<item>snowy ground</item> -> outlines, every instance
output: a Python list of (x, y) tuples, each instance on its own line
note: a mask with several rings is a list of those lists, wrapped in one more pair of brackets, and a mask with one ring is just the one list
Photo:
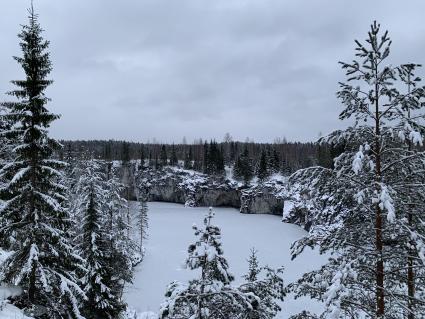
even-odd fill
[[(182, 265), (185, 258), (188, 245), (193, 242), (194, 236), (191, 228), (194, 223), (200, 225), (208, 208), (187, 208), (180, 204), (160, 203), (149, 203), (149, 239), (146, 243), (146, 255), (144, 261), (137, 267), (133, 285), (126, 287), (125, 297), (128, 305), (139, 313), (148, 311), (157, 312), (159, 306), (162, 301), (167, 284), (174, 280), (186, 281), (194, 276), (193, 271), (182, 269)], [(303, 230), (297, 226), (280, 222), (280, 217), (268, 215), (245, 215), (232, 208), (215, 208), (216, 215), (215, 222), (222, 230), (222, 237), (224, 252), (229, 262), (231, 270), (238, 282), (247, 269), (246, 260), (252, 247), (256, 248), (259, 252), (260, 263), (274, 267), (285, 266), (284, 278), (286, 283), (293, 281), (305, 272), (316, 268), (324, 261), (324, 256), (319, 256), (317, 251), (306, 251), (302, 256), (291, 262), (289, 249), (292, 242), (304, 234)], [(282, 306), (283, 310), (278, 318), (287, 318), (291, 315), (305, 309), (313, 312), (321, 310), (321, 305), (307, 299), (299, 299), (295, 300), (288, 295)]]
[[(14, 287), (6, 287), (0, 285), (0, 319), (25, 319), (30, 317), (25, 316), (21, 310), (17, 308), (5, 301), (8, 297), (16, 295), (20, 293), (20, 290)], [(0, 264), (11, 254), (0, 249)]]

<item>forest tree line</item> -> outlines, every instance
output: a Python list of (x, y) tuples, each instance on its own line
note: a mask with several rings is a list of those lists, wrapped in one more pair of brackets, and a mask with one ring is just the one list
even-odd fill
[(120, 160), (124, 162), (132, 160), (144, 160), (148, 165), (157, 168), (167, 165), (178, 166), (188, 169), (192, 169), (209, 174), (214, 175), (224, 172), (224, 166), (233, 166), (242, 157), (248, 157), (251, 163), (253, 171), (256, 172), (260, 169), (262, 157), (267, 159), (267, 164), (271, 171), (288, 175), (299, 169), (318, 165), (326, 167), (332, 167), (332, 159), (339, 151), (327, 145), (310, 142), (292, 142), (280, 141), (276, 143), (263, 143), (232, 141), (227, 133), (224, 142), (209, 141), (200, 139), (192, 144), (161, 144), (143, 143), (112, 140), (83, 140), (72, 141), (62, 140), (61, 142), (64, 146), (58, 154), (61, 159), (72, 157), (78, 159), (94, 158), (109, 161)]

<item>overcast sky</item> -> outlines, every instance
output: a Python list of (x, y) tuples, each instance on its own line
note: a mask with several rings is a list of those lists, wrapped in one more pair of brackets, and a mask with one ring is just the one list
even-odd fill
[[(338, 1), (194, 0), (77, 0), (69, 1), (33, 0), (46, 38), (52, 42), (50, 48), (54, 70), (51, 75), (55, 82), (48, 90), (51, 110), (63, 116), (52, 125), (51, 132), (54, 137), (66, 139), (123, 139), (135, 141), (155, 140), (166, 142), (180, 142), (185, 135), (189, 142), (198, 137), (221, 140), (227, 131), (236, 139), (243, 140), (247, 137), (260, 141), (273, 141), (277, 136), (299, 141), (315, 140), (320, 132), (325, 133), (344, 125), (337, 120), (341, 107), (335, 96), (339, 81), (344, 79), (344, 74), (337, 64), (338, 60), (351, 61), (354, 56), (354, 38), (364, 39), (371, 22), (376, 19), (388, 30), (393, 41), (391, 63), (395, 64), (411, 62), (425, 63), (425, 1)], [(0, 84), (1, 100), (8, 99), (3, 93), (11, 89), (10, 80), (22, 78), (22, 72), (11, 57), (20, 53), (16, 35), (20, 30), (20, 24), (26, 23), (28, 0), (0, 0)]]

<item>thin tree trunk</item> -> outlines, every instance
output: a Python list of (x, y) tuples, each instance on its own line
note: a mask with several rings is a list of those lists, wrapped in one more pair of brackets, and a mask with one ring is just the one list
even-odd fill
[[(409, 246), (408, 251), (408, 256), (407, 260), (408, 268), (407, 275), (408, 297), (408, 310), (407, 319), (415, 319), (414, 307), (415, 287), (415, 276), (413, 266), (413, 251)], [(413, 214), (409, 209), (408, 214), (408, 224), (410, 228), (413, 227)], [(410, 83), (410, 71), (408, 77), (408, 93), (411, 94)], [(412, 144), (409, 138), (408, 143), (408, 147), (409, 153), (412, 149)], [(410, 120), (410, 110), (409, 105), (407, 107), (408, 117)], [(414, 243), (409, 243), (412, 245)]]
[[(376, 234), (375, 243), (377, 256), (376, 269), (376, 312), (377, 318), (383, 318), (385, 313), (384, 279), (383, 247), (382, 236), (382, 212), (378, 202), (375, 209), (375, 230)], [(380, 124), (379, 101), (379, 86), (377, 82), (378, 78), (377, 65), (375, 65), (375, 131), (375, 145), (376, 167), (375, 176), (376, 186), (378, 193), (382, 191), (380, 183), (382, 182), (381, 161), (381, 149)]]
[(143, 223), (143, 216), (140, 217), (142, 217), (140, 223), (141, 221), (140, 225), (141, 223), (140, 228), (140, 251), (142, 254), (143, 248), (143, 239), (144, 235), (143, 226), (144, 228)]
[[(36, 168), (38, 159), (36, 150), (32, 148), (31, 153), (30, 167), (31, 171), (31, 181), (30, 179), (31, 187), (29, 199), (29, 212), (31, 216), (31, 222), (34, 229), (36, 224), (35, 211), (35, 202), (34, 191), (37, 186)], [(28, 297), (31, 304), (34, 304), (35, 300), (36, 286), (36, 273), (37, 267), (34, 261), (32, 261), (31, 270), (29, 278), (28, 287)], [(29, 102), (32, 106), (31, 128), (35, 128), (34, 116), (35, 118), (34, 112), (35, 114), (34, 106), (33, 97), (30, 97)], [(32, 249), (32, 244), (34, 244), (34, 233), (32, 228), (31, 230), (30, 249)], [(34, 136), (31, 136), (31, 142), (29, 143), (34, 143)], [(32, 145), (31, 148), (35, 144), (30, 144)]]
[(34, 262), (33, 261), (31, 268), (31, 270), (29, 280), (28, 294), (28, 298), (31, 304), (34, 304), (35, 302), (35, 294), (36, 288), (35, 284), (36, 280), (36, 267)]

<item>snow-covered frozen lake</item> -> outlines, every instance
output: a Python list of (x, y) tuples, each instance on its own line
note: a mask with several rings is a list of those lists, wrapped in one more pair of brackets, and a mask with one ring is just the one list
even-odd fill
[[(201, 225), (208, 208), (188, 208), (178, 204), (149, 202), (149, 238), (146, 244), (146, 255), (144, 260), (136, 269), (134, 283), (126, 288), (125, 297), (128, 305), (139, 313), (148, 311), (157, 312), (165, 291), (167, 284), (174, 280), (185, 281), (194, 277), (195, 273), (182, 267), (185, 258), (188, 245), (194, 241), (192, 226), (194, 223)], [(274, 267), (285, 266), (284, 277), (286, 283), (293, 281), (305, 272), (317, 268), (325, 258), (316, 251), (306, 251), (302, 256), (291, 262), (290, 246), (293, 241), (303, 236), (304, 230), (295, 225), (282, 223), (279, 216), (265, 215), (251, 215), (241, 214), (234, 208), (215, 208), (216, 217), (214, 223), (221, 227), (224, 253), (229, 262), (230, 268), (237, 281), (241, 281), (241, 277), (247, 270), (247, 259), (252, 247), (258, 250), (259, 262)], [(283, 310), (277, 318), (287, 318), (291, 315), (305, 309), (313, 312), (321, 308), (319, 304), (307, 299), (301, 299), (293, 300), (289, 295), (282, 306)]]

